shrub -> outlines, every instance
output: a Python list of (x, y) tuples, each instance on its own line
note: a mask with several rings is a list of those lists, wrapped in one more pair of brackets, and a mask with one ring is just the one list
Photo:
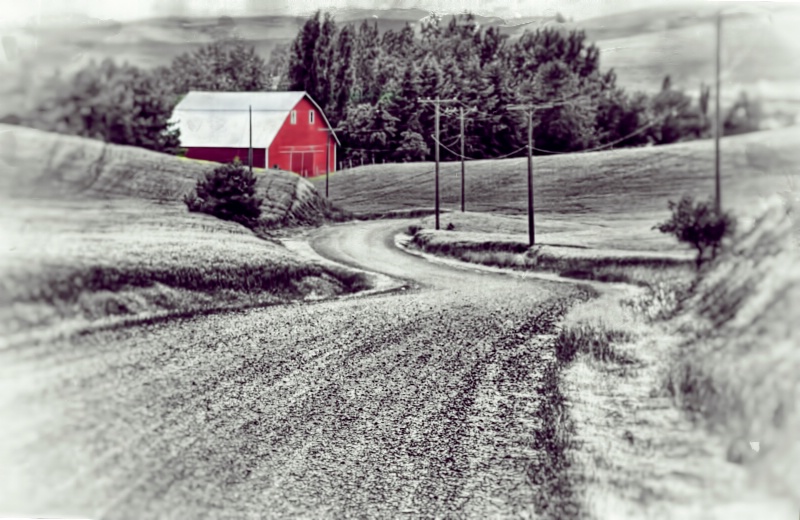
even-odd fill
[(447, 224), (446, 230), (451, 231), (455, 230), (455, 226), (452, 222)]
[(255, 226), (261, 212), (260, 207), (262, 200), (256, 196), (255, 188), (256, 180), (254, 175), (236, 158), (233, 163), (223, 164), (207, 174), (204, 179), (199, 180), (194, 192), (185, 197), (184, 201), (190, 211), (207, 213), (222, 219), (237, 222), (251, 228)]
[(422, 229), (422, 226), (414, 224), (408, 227), (408, 234), (412, 236), (416, 236)]
[(735, 231), (735, 220), (728, 212), (718, 212), (712, 200), (695, 202), (692, 197), (687, 195), (682, 198), (678, 204), (669, 200), (669, 208), (672, 213), (670, 219), (654, 227), (663, 233), (673, 234), (681, 242), (692, 245), (697, 251), (696, 265), (698, 269), (706, 258), (707, 252), (711, 250), (711, 259), (715, 258), (724, 238)]

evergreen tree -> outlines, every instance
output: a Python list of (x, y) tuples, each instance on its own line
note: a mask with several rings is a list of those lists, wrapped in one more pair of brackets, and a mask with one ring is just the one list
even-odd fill
[(398, 120), (398, 135), (401, 135), (403, 131), (410, 130), (421, 135), (422, 127), (420, 118), (422, 106), (418, 101), (421, 92), (418, 68), (412, 62), (406, 65), (398, 91), (387, 104), (386, 109), (391, 116)]
[(482, 157), (495, 157), (509, 153), (519, 147), (521, 141), (518, 133), (519, 123), (516, 119), (507, 109), (508, 105), (514, 104), (518, 101), (513, 90), (509, 87), (509, 83), (505, 68), (501, 62), (497, 61), (486, 67), (481, 96), (483, 103), (479, 108), (480, 112), (475, 117), (475, 124), (476, 132), (479, 137), (480, 149), (478, 155)]
[(356, 90), (359, 94), (359, 99), (363, 102), (374, 103), (380, 95), (380, 86), (376, 81), (376, 72), (378, 67), (379, 49), (376, 43), (379, 41), (377, 23), (370, 23), (365, 20), (360, 25), (357, 36), (355, 73), (356, 71)]
[(313, 59), (313, 69), (314, 73), (308, 86), (308, 91), (312, 98), (319, 103), (321, 107), (326, 108), (329, 106), (331, 94), (331, 79), (333, 67), (334, 47), (334, 40), (336, 32), (336, 27), (332, 17), (329, 13), (326, 13), (320, 27), (320, 35), (315, 43)]
[(480, 65), (484, 66), (501, 58), (505, 47), (506, 35), (504, 35), (497, 29), (493, 27), (489, 27), (482, 39), (479, 54), (480, 52)]
[(321, 33), (320, 11), (317, 11), (306, 21), (292, 44), (288, 69), (288, 82), (290, 90), (311, 91), (316, 85), (317, 69), (316, 71), (315, 57), (316, 43)]
[(351, 25), (346, 25), (340, 31), (336, 39), (334, 59), (332, 61), (333, 81), (330, 87), (330, 102), (327, 111), (332, 120), (336, 124), (345, 117), (348, 105), (353, 97), (352, 91), (354, 83), (353, 60), (354, 33)]
[[(480, 28), (472, 14), (454, 16), (445, 23), (435, 14), (421, 21), (419, 36), (408, 23), (400, 30), (387, 30), (381, 37), (373, 20), (337, 27), (328, 15), (321, 21), (319, 11), (308, 19), (295, 39), (282, 67), (277, 50), (271, 76), (280, 78), (285, 69), (286, 88), (307, 90), (315, 97), (334, 125), (350, 125), (347, 147), (377, 153), (379, 149), (403, 149), (402, 158), (428, 154), (433, 147), (434, 109), (418, 102), (418, 98), (456, 98), (480, 110), (467, 116), (466, 148), (469, 156), (496, 157), (518, 150), (526, 141), (526, 122), (520, 120), (519, 113), (507, 111), (507, 105), (519, 102), (548, 102), (581, 95), (583, 102), (537, 111), (536, 138), (538, 147), (557, 151), (573, 151), (611, 142), (616, 146), (634, 146), (648, 142), (661, 143), (701, 136), (707, 131), (707, 97), (697, 110), (671, 88), (671, 79), (665, 78), (660, 94), (650, 97), (641, 94), (629, 95), (617, 86), (614, 71), (600, 71), (599, 49), (588, 41), (586, 33), (561, 26), (526, 31), (513, 43), (496, 27)], [(442, 142), (453, 143), (460, 131), (458, 116), (443, 114), (440, 120)], [(731, 129), (743, 119), (746, 105), (741, 103), (729, 119)], [(426, 146), (417, 146), (419, 138)]]

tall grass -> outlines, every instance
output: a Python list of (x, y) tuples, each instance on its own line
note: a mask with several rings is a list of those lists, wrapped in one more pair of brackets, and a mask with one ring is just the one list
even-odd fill
[[(554, 357), (546, 358), (535, 390), (540, 397), (540, 404), (535, 411), (539, 425), (532, 442), (532, 448), (541, 456), (526, 469), (528, 478), (535, 488), (535, 501), (538, 517), (548, 519), (578, 518), (580, 514), (580, 502), (575, 489), (577, 485), (575, 472), (569, 471), (573, 464), (571, 451), (577, 448), (575, 439), (576, 425), (570, 416), (568, 404), (561, 388), (562, 370), (566, 365)], [(592, 287), (581, 285), (559, 299), (549, 303), (534, 320), (535, 326), (532, 334), (557, 334), (558, 323), (574, 305), (596, 297), (597, 293)]]
[(674, 353), (670, 370), (665, 377), (665, 388), (680, 406), (705, 420), (705, 424), (727, 437), (732, 444), (743, 440), (760, 442), (759, 470), (774, 488), (789, 493), (800, 505), (800, 438), (796, 435), (800, 428), (800, 329), (797, 312), (800, 307), (800, 260), (794, 247), (792, 209), (775, 200), (751, 227), (739, 236), (735, 245), (703, 270), (676, 307), (671, 323), (684, 339), (680, 348)]
[(630, 364), (635, 360), (631, 353), (619, 349), (617, 345), (635, 339), (643, 333), (643, 324), (631, 309), (624, 307), (620, 304), (620, 296), (607, 294), (601, 295), (595, 291), (596, 298), (575, 307), (566, 315), (562, 328), (555, 340), (555, 355), (560, 362), (567, 364), (575, 360), (578, 355), (588, 356), (591, 360), (605, 363)]

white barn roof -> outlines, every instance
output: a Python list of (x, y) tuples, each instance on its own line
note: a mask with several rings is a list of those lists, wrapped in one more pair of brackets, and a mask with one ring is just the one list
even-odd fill
[[(327, 118), (313, 99), (303, 91), (281, 92), (210, 92), (190, 91), (178, 104), (174, 110), (172, 119), (180, 131), (181, 147), (194, 147), (247, 148), (249, 144), (249, 131), (248, 110), (252, 106), (252, 140), (254, 149), (269, 147), (291, 111), (303, 97), (307, 97), (316, 108), (326, 125), (330, 128)], [(339, 144), (337, 136), (333, 133), (334, 140)]]

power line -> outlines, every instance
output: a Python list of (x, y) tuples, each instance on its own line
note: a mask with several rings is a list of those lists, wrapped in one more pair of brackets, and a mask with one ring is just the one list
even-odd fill
[(721, 41), (722, 17), (721, 9), (717, 14), (716, 19), (716, 57), (715, 80), (716, 84), (715, 95), (715, 117), (716, 121), (715, 128), (715, 200), (717, 213), (721, 211), (720, 176), (720, 139), (721, 133), (720, 94), (720, 83)]
[(608, 143), (591, 148), (570, 152), (546, 150), (534, 147), (533, 150), (553, 155), (564, 154), (574, 154), (594, 152), (613, 147), (615, 145), (639, 134), (650, 128), (656, 124), (663, 122), (670, 114), (666, 114), (655, 120), (650, 122), (631, 133)]
[[(549, 150), (533, 147), (533, 150), (553, 155), (572, 154), (572, 155), (597, 151), (610, 148), (647, 130), (653, 126), (662, 122), (672, 114), (665, 114), (660, 117), (642, 126), (630, 133), (613, 141), (594, 147), (586, 149), (574, 151), (557, 151)], [(467, 156), (462, 157), (467, 160), (497, 160), (506, 158), (511, 156), (528, 147), (524, 146), (516, 150), (501, 156), (490, 158), (478, 158)], [(461, 155), (446, 146), (442, 144), (443, 147), (449, 151), (453, 155), (459, 156)]]
[[(524, 146), (514, 151), (504, 155), (496, 157), (486, 158), (477, 158), (464, 155), (458, 153), (444, 145), (445, 144), (440, 143), (440, 145), (452, 154), (460, 158), (467, 160), (475, 161), (486, 160), (498, 160), (507, 158), (527, 148)], [(435, 136), (431, 136), (436, 142)]]

